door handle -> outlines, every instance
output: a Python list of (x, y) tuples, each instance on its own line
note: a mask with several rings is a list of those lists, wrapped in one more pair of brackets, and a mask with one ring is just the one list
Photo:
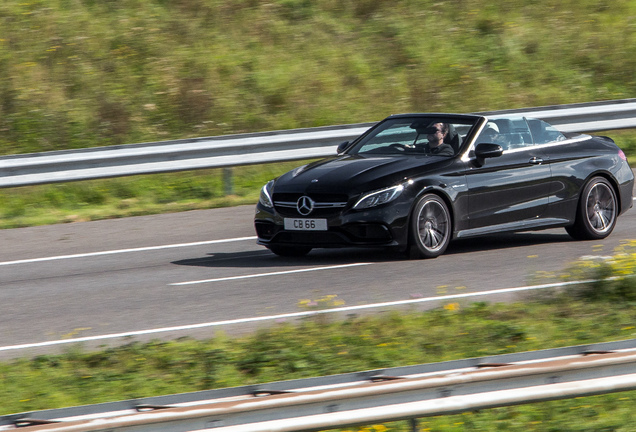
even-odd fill
[(539, 165), (543, 163), (544, 162), (542, 158), (536, 157), (534, 157), (529, 160), (529, 164), (535, 165)]

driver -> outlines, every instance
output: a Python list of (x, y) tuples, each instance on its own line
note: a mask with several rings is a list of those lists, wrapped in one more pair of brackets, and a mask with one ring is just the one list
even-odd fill
[(449, 124), (438, 122), (440, 123), (435, 123), (429, 126), (430, 130), (427, 137), (428, 143), (424, 145), (424, 152), (431, 155), (448, 156), (454, 156), (454, 150), (452, 146), (444, 142), (445, 139), (449, 132)]

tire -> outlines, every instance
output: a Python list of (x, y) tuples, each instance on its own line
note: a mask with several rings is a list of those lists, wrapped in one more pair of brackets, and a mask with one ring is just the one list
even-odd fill
[(311, 247), (290, 246), (272, 245), (267, 248), (278, 256), (291, 257), (302, 257), (308, 254), (312, 249)]
[(594, 240), (606, 238), (613, 230), (616, 225), (618, 204), (615, 191), (609, 181), (601, 177), (594, 177), (584, 187), (578, 203), (576, 217), (574, 225), (565, 228), (569, 235), (578, 240)]
[(411, 258), (434, 258), (444, 253), (450, 241), (452, 229), (450, 213), (446, 204), (438, 195), (432, 194), (427, 194), (420, 198), (414, 208), (410, 223), (410, 247), (409, 254)]

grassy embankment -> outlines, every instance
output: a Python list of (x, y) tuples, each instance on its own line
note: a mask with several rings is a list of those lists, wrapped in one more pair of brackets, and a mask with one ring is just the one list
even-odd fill
[[(273, 381), (474, 357), (632, 338), (636, 333), (636, 279), (632, 278), (537, 294), (523, 302), (514, 304), (450, 303), (439, 309), (425, 312), (391, 313), (352, 318), (343, 322), (332, 322), (324, 317), (306, 320), (301, 326), (282, 323), (247, 337), (230, 338), (221, 333), (208, 340), (183, 339), (167, 342), (137, 343), (91, 353), (76, 346), (62, 355), (46, 355), (0, 363), (0, 414), (66, 406), (71, 406)], [(626, 431), (636, 429), (636, 419), (633, 414), (636, 392), (623, 393), (471, 412), (458, 415), (421, 419), (422, 430), (447, 431), (548, 431)], [(553, 279), (591, 279), (632, 275), (636, 267), (636, 240), (621, 247), (610, 261), (581, 261), (560, 275), (542, 275)], [(368, 431), (407, 431), (406, 423), (399, 422), (360, 429)], [(298, 307), (332, 307), (338, 299), (330, 296), (313, 302), (301, 301)]]
[[(636, 88), (636, 33), (633, 29), (636, 6), (629, 1), (505, 1), (494, 4), (481, 0), (455, 2), (393, 1), (277, 0), (273, 1), (149, 0), (96, 1), (92, 0), (5, 0), (0, 6), (0, 154), (12, 154), (260, 131), (377, 121), (391, 113), (421, 111), (468, 112), (632, 97)], [(220, 172), (208, 171), (0, 190), (0, 228), (205, 208), (255, 202), (261, 184), (286, 170), (289, 164), (264, 167), (235, 167), (235, 195), (225, 197)], [(636, 161), (636, 137), (632, 132), (611, 133), (632, 159)]]

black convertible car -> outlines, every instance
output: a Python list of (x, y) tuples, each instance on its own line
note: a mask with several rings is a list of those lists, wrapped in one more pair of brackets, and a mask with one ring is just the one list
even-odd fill
[(436, 257), (443, 253), (451, 240), (501, 232), (523, 231), (562, 227), (575, 239), (602, 239), (612, 232), (618, 216), (631, 207), (634, 176), (622, 151), (608, 137), (562, 133), (544, 121), (518, 116), (495, 116), (440, 114), (404, 114), (387, 117), (352, 142), (342, 143), (333, 157), (299, 167), (267, 183), (262, 189), (255, 217), (255, 227), (259, 243), (278, 255), (297, 256), (307, 254), (311, 249), (353, 246), (394, 247), (416, 257)]

